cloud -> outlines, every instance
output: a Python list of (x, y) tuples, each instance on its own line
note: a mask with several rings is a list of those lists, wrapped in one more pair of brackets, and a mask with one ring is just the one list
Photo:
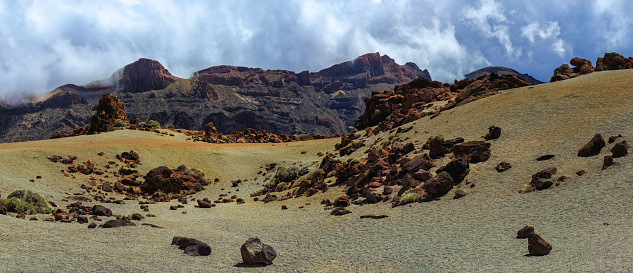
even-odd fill
[(489, 65), (507, 66), (546, 80), (555, 68), (575, 54), (592, 60), (606, 52), (615, 51), (632, 56), (633, 21), (628, 14), (633, 8), (633, 2), (624, 0), (599, 1), (585, 0), (570, 2), (544, 1), (449, 0), (445, 1), (419, 0), (368, 1), (298, 0), (261, 1), (231, 0), (206, 1), (174, 0), (49, 1), (35, 0), (14, 1), (0, 0), (0, 99), (45, 92), (67, 83), (83, 84), (108, 77), (120, 68), (142, 57), (158, 60), (175, 75), (186, 78), (199, 69), (222, 64), (300, 71), (305, 70), (316, 71), (370, 52), (379, 52), (390, 56), (400, 63), (415, 62), (422, 69), (427, 68), (434, 79), (449, 82), (473, 70)]

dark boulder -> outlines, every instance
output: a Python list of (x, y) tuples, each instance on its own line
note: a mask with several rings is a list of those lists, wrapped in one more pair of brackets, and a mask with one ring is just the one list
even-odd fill
[(437, 173), (446, 172), (451, 176), (453, 181), (454, 185), (460, 184), (468, 174), (470, 172), (469, 165), (469, 161), (468, 157), (457, 158), (452, 160), (445, 166), (440, 168), (436, 171)]
[(110, 220), (105, 223), (100, 227), (104, 228), (111, 228), (127, 226), (136, 226), (134, 223), (128, 220), (120, 219), (116, 220)]
[(627, 155), (628, 153), (629, 146), (627, 142), (623, 140), (619, 143), (615, 144), (611, 150), (612, 154), (613, 154), (613, 158), (617, 158), (622, 157)]
[(489, 132), (484, 136), (484, 139), (487, 140), (496, 139), (500, 137), (501, 133), (501, 128), (496, 126), (492, 126), (488, 128)]
[(444, 171), (445, 172), (441, 172), (428, 181), (425, 182), (422, 187), (429, 195), (436, 197), (441, 196), (445, 194), (452, 189), (453, 185), (453, 180), (451, 176), (448, 172)]
[(176, 236), (172, 240), (172, 245), (176, 245), (187, 254), (191, 256), (209, 256), (212, 251), (211, 247), (207, 244), (193, 238), (181, 237)]
[(92, 208), (92, 214), (98, 216), (112, 216), (113, 214), (111, 210), (101, 205), (94, 205)]
[(533, 234), (534, 232), (534, 227), (532, 226), (524, 226), (524, 227), (520, 229), (517, 233), (517, 238), (528, 238), (530, 234)]
[(535, 256), (541, 256), (549, 254), (552, 249), (552, 246), (548, 242), (541, 238), (542, 237), (537, 234), (533, 233), (530, 233), (528, 239), (528, 250), (530, 255)]
[(606, 144), (604, 138), (599, 134), (597, 134), (578, 151), (577, 155), (581, 157), (587, 157), (599, 154), (601, 150)]
[(512, 167), (510, 163), (506, 162), (501, 162), (494, 168), (499, 172), (503, 172), (511, 168)]
[(482, 141), (469, 141), (465, 142), (453, 146), (452, 151), (455, 157), (466, 157), (466, 156), (470, 158), (470, 163), (475, 163), (484, 162), (488, 160), (491, 156), (490, 147), (490, 143)]
[(275, 251), (272, 247), (261, 242), (259, 238), (255, 237), (253, 238), (249, 238), (242, 246), (240, 250), (243, 261), (244, 264), (251, 265), (259, 264), (262, 265), (270, 265), (277, 255)]

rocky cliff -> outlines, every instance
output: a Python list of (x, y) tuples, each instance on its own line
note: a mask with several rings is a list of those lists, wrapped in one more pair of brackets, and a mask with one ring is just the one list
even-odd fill
[(304, 71), (299, 74), (291, 71), (229, 66), (217, 66), (198, 71), (189, 79), (176, 78), (158, 62), (147, 59), (140, 59), (114, 73), (111, 78), (80, 86), (70, 84), (62, 86), (49, 93), (46, 98), (38, 102), (14, 106), (0, 106), (0, 142), (7, 142), (46, 139), (53, 133), (58, 131), (70, 133), (77, 127), (89, 125), (91, 116), (95, 113), (98, 99), (107, 94), (114, 94), (125, 107), (129, 121), (137, 118), (142, 121), (156, 120), (162, 125), (191, 130), (204, 130), (205, 125), (212, 121), (219, 133), (227, 134), (249, 128), (276, 134), (318, 133), (327, 135), (347, 132), (364, 110), (363, 99), (375, 92), (393, 89), (395, 85), (409, 82), (420, 77), (431, 79), (428, 71), (419, 69), (413, 62), (401, 66), (388, 56), (377, 53), (371, 53), (317, 72)]

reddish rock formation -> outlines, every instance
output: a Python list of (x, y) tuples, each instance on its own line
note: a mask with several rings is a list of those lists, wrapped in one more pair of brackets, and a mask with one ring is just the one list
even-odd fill
[(596, 62), (596, 66), (595, 71), (618, 70), (625, 69), (629, 69), (633, 68), (633, 57), (629, 57), (627, 58), (615, 52), (605, 53), (604, 57), (600, 58), (599, 56)]
[(422, 187), (430, 196), (437, 197), (441, 196), (445, 194), (453, 188), (454, 182), (450, 174), (444, 171), (438, 174), (430, 180), (424, 183)]
[(355, 126), (359, 129), (379, 125), (374, 131), (375, 133), (393, 128), (431, 114), (437, 114), (426, 110), (430, 103), (455, 98), (453, 102), (442, 109), (447, 109), (495, 94), (497, 91), (531, 85), (524, 80), (510, 75), (499, 75), (495, 73), (491, 74), (482, 76), (474, 80), (468, 79), (457, 81), (452, 85), (422, 78), (417, 79), (406, 84), (396, 86), (393, 91), (386, 91), (382, 93), (373, 93), (371, 97), (365, 99), (365, 111), (359, 118)]
[(119, 89), (123, 92), (133, 92), (131, 93), (143, 92), (151, 90), (158, 90), (166, 88), (170, 84), (176, 81), (175, 79), (168, 70), (163, 67), (158, 61), (142, 58), (124, 67), (121, 77), (118, 83)]
[(243, 261), (244, 264), (251, 265), (257, 264), (264, 265), (268, 265), (272, 264), (272, 261), (276, 258), (277, 254), (274, 249), (270, 246), (261, 242), (259, 238), (255, 237), (253, 238), (249, 238), (242, 246), (240, 250)]
[(593, 156), (599, 154), (601, 150), (606, 144), (604, 139), (600, 134), (596, 134), (592, 139), (581, 148), (579, 150), (577, 154), (578, 156), (582, 157), (586, 157)]
[(203, 190), (208, 181), (204, 177), (204, 173), (194, 169), (188, 169), (183, 166), (172, 170), (165, 166), (151, 169), (145, 177), (145, 182), (140, 186), (143, 192), (151, 194), (158, 192), (175, 194), (176, 197), (184, 196), (190, 194)]
[(452, 151), (455, 157), (467, 157), (470, 159), (470, 163), (474, 163), (483, 162), (487, 161), (491, 156), (490, 147), (490, 143), (482, 141), (469, 141), (454, 145)]
[(626, 58), (615, 52), (605, 53), (604, 57), (598, 57), (596, 63), (596, 68), (593, 67), (591, 61), (577, 57), (573, 58), (570, 62), (574, 67), (570, 68), (566, 63), (555, 69), (554, 75), (550, 77), (550, 82), (564, 80), (586, 74), (592, 73), (595, 71), (618, 70), (625, 69), (629, 69), (633, 68), (633, 57)]
[(117, 97), (107, 94), (99, 100), (99, 102), (96, 115), (91, 118), (91, 123), (87, 131), (88, 134), (92, 134), (100, 132), (106, 132), (114, 130), (114, 125), (117, 120), (121, 120), (127, 123), (127, 116), (125, 110), (125, 106), (119, 102)]

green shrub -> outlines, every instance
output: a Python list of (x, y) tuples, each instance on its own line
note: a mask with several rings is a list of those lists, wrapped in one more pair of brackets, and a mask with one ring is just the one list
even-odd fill
[(126, 124), (123, 120), (120, 119), (117, 119), (114, 124), (114, 127), (120, 127), (118, 128), (125, 127), (127, 126), (127, 122)]
[(360, 159), (356, 158), (354, 158), (350, 160), (348, 166), (352, 166), (352, 165), (361, 163)]
[(294, 183), (293, 187), (295, 187), (299, 186), (302, 182), (307, 181), (313, 181), (318, 179), (322, 179), (325, 174), (325, 172), (321, 169), (313, 169), (315, 170), (311, 170), (306, 174), (297, 179), (296, 183)]
[(436, 139), (441, 141), (441, 142), (445, 141), (445, 139), (443, 135), (437, 135), (433, 137), (429, 137), (423, 146), (423, 149), (427, 149), (426, 150), (430, 149), (430, 144), (432, 140)]
[(415, 192), (405, 192), (402, 196), (399, 202), (399, 205), (402, 205), (419, 201), (421, 198), (420, 194), (419, 194)]
[(301, 135), (296, 135), (295, 138), (296, 141), (303, 141), (312, 140), (315, 138), (312, 135), (308, 134), (299, 134)]
[(264, 187), (271, 189), (276, 187), (280, 182), (290, 182), (298, 178), (299, 176), (300, 169), (298, 167), (292, 166), (294, 167), (283, 167), (279, 170), (277, 172), (274, 177), (270, 180), (266, 182), (265, 181)]
[(6, 207), (8, 211), (20, 213), (20, 212), (24, 212), (30, 209), (33, 213), (46, 213), (50, 211), (50, 208), (45, 198), (38, 194), (30, 191), (17, 190), (8, 195), (7, 199), (0, 199), (0, 203), (1, 203)]
[(151, 127), (158, 129), (162, 128), (161, 127), (160, 123), (154, 120), (150, 120), (148, 123)]

